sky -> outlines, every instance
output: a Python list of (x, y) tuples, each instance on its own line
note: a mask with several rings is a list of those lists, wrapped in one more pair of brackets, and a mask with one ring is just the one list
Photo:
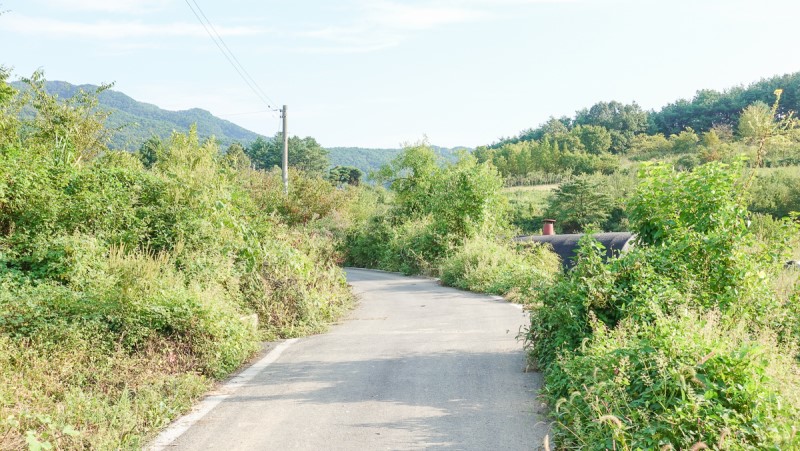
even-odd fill
[[(485, 145), (543, 123), (551, 116), (569, 116), (600, 101), (636, 102), (645, 109), (657, 109), (680, 98), (691, 98), (698, 89), (725, 89), (800, 70), (800, 56), (794, 38), (800, 7), (798, 0), (291, 0), (0, 0), (0, 65), (11, 68), (15, 77), (29, 76), (40, 68), (48, 80), (63, 80), (75, 84), (115, 83), (114, 88), (138, 100), (171, 110), (200, 108), (268, 137), (280, 130), (280, 118), (268, 108), (288, 105), (289, 134), (312, 137), (325, 146), (392, 148), (426, 139), (432, 144), (449, 147)], [(252, 81), (249, 86), (224, 56), (194, 14), (205, 16)]]

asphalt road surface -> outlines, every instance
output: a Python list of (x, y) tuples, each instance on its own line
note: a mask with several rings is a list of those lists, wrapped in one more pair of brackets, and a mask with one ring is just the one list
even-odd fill
[(525, 371), (525, 355), (516, 336), (527, 318), (520, 307), (491, 297), (440, 287), (436, 281), (380, 272), (350, 269), (347, 278), (360, 300), (358, 307), (340, 324), (333, 326), (328, 333), (283, 343), (252, 368), (205, 400), (194, 414), (180, 421), (156, 440), (151, 449), (184, 450), (405, 450), (428, 449), (453, 450), (540, 450), (546, 429), (536, 396), (540, 383), (540, 374)]

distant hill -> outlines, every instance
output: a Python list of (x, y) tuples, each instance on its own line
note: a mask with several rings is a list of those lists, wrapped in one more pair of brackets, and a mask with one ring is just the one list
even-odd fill
[[(402, 149), (344, 147), (331, 147), (326, 149), (329, 151), (329, 158), (332, 166), (351, 166), (362, 170), (365, 174), (378, 169), (383, 165), (389, 162), (401, 153)], [(471, 151), (466, 147), (447, 148), (432, 146), (435, 152), (442, 157), (445, 161), (452, 162), (456, 160), (458, 151), (462, 150)]]
[[(186, 132), (192, 124), (197, 124), (198, 135), (202, 138), (214, 136), (222, 149), (237, 141), (246, 147), (261, 135), (228, 121), (214, 116), (208, 111), (197, 108), (179, 111), (164, 110), (154, 105), (137, 101), (123, 93), (112, 90), (106, 90), (99, 94), (98, 99), (101, 107), (111, 112), (106, 124), (109, 129), (116, 129), (109, 147), (114, 149), (136, 151), (142, 143), (154, 135), (166, 139), (175, 131)], [(329, 157), (332, 166), (351, 166), (359, 168), (366, 174), (379, 168), (390, 161), (400, 153), (402, 149), (376, 149), (349, 147), (333, 147), (326, 149), (330, 152)], [(88, 84), (76, 85), (62, 81), (47, 81), (45, 87), (48, 93), (54, 94), (63, 99), (70, 98), (82, 90), (89, 92), (96, 90), (97, 86)], [(460, 147), (451, 149), (433, 146), (434, 150), (446, 161), (455, 161), (457, 151), (465, 148)], [(19, 90), (24, 90), (28, 86), (21, 82), (11, 82), (12, 86)], [(268, 140), (272, 138), (262, 137)]]
[[(156, 134), (165, 140), (175, 131), (186, 132), (193, 123), (197, 125), (198, 135), (202, 138), (214, 136), (222, 148), (236, 141), (247, 145), (261, 135), (228, 121), (214, 116), (208, 111), (197, 108), (180, 111), (171, 111), (162, 109), (154, 105), (137, 101), (119, 91), (107, 90), (99, 94), (100, 106), (112, 113), (105, 124), (111, 129), (116, 129), (109, 147), (121, 150), (137, 150), (144, 141)], [(71, 98), (81, 89), (90, 92), (98, 88), (93, 85), (75, 85), (62, 81), (47, 81), (45, 87), (48, 92), (62, 98)], [(21, 90), (27, 89), (23, 82), (11, 82), (12, 86)]]

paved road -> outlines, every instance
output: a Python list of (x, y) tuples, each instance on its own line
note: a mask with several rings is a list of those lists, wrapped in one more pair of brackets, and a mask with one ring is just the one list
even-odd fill
[(402, 450), (425, 449), (458, 450), (538, 450), (545, 430), (535, 396), (541, 380), (537, 373), (524, 373), (524, 353), (515, 337), (526, 320), (521, 308), (503, 301), (439, 286), (435, 281), (386, 273), (348, 269), (348, 278), (361, 302), (343, 323), (335, 326), (327, 333), (283, 344), (280, 355), (252, 370), (250, 378), (214, 402), (215, 406), (167, 446), (167, 450), (376, 450), (381, 449)]

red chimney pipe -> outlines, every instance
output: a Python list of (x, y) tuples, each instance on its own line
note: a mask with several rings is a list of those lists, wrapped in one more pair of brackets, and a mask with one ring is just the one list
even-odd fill
[(542, 235), (555, 235), (554, 228), (555, 219), (545, 219), (544, 222), (543, 226)]

